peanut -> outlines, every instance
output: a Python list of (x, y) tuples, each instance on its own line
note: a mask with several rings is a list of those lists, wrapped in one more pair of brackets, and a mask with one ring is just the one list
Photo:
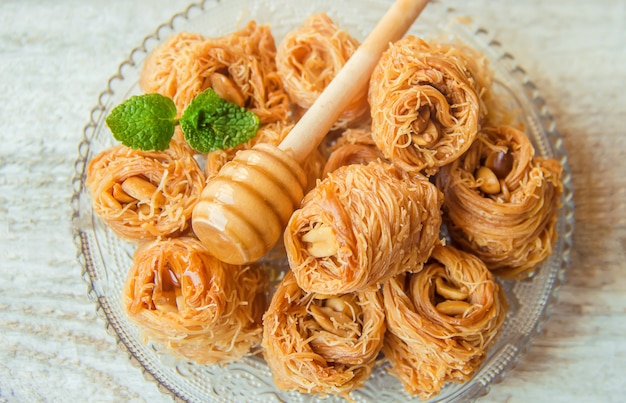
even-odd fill
[(436, 305), (436, 309), (441, 313), (450, 316), (465, 315), (472, 307), (472, 305), (464, 301), (457, 301), (447, 300), (442, 302), (441, 302)]
[(433, 122), (429, 121), (425, 129), (417, 134), (411, 136), (413, 143), (423, 147), (429, 147), (435, 144), (439, 137), (439, 133), (437, 128)]
[(452, 300), (464, 300), (468, 297), (468, 293), (463, 289), (459, 289), (447, 284), (441, 277), (437, 277), (435, 281), (436, 290), (439, 295), (447, 299)]
[(118, 200), (121, 203), (130, 203), (136, 200), (136, 199), (130, 196), (123, 190), (121, 185), (119, 183), (115, 183), (113, 187), (113, 191), (112, 193), (114, 198)]
[(121, 209), (122, 207), (118, 200), (114, 198), (112, 194), (108, 192), (104, 192), (102, 193), (101, 194), (101, 201), (104, 206), (111, 209)]
[(149, 216), (151, 212), (151, 209), (149, 205), (145, 204), (142, 204), (137, 207), (137, 212), (140, 214), (147, 216)]
[(211, 86), (216, 93), (222, 98), (228, 101), (236, 104), (242, 108), (245, 104), (245, 99), (241, 92), (233, 82), (232, 80), (225, 75), (220, 73), (213, 73), (210, 77)]
[(152, 202), (154, 196), (155, 207), (162, 205), (164, 201), (163, 194), (159, 193), (155, 196), (158, 188), (150, 182), (137, 176), (133, 176), (128, 178), (122, 183), (121, 188), (127, 195), (139, 201), (146, 203)]
[(307, 232), (301, 238), (302, 241), (308, 244), (306, 248), (309, 254), (317, 258), (328, 257), (337, 253), (339, 249), (338, 241), (331, 226), (322, 225)]
[(476, 174), (476, 180), (480, 182), (480, 190), (487, 194), (496, 194), (500, 192), (500, 184), (498, 178), (492, 170), (485, 166), (481, 166), (478, 170)]
[(351, 318), (355, 318), (357, 314), (359, 308), (355, 301), (354, 296), (350, 294), (328, 298), (324, 300), (324, 306), (332, 309), (337, 312), (341, 312)]

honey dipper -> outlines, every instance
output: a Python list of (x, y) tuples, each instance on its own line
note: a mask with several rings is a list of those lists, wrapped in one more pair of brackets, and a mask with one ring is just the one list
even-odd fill
[(394, 42), (403, 36), (426, 6), (429, 0), (396, 0), (372, 31), (316, 100), (277, 147), (266, 143), (257, 144), (252, 149), (239, 151), (234, 158), (223, 166), (214, 179), (208, 182), (192, 214), (192, 227), (195, 234), (210, 252), (221, 261), (232, 264), (247, 264), (258, 260), (271, 250), (279, 239), (292, 213), (299, 206), (308, 180), (300, 165), (311, 152), (316, 148), (349, 103), (360, 91), (365, 90), (371, 74), (379, 58), (390, 42)]

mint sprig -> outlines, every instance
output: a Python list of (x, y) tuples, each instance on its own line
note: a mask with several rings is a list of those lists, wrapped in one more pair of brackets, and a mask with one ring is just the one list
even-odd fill
[(197, 95), (186, 108), (180, 120), (180, 124), (186, 140), (192, 148), (202, 153), (234, 147), (247, 141), (256, 135), (260, 122), (257, 115), (234, 103), (223, 100), (213, 89), (208, 89)]
[(201, 153), (234, 147), (247, 141), (255, 136), (260, 126), (260, 120), (256, 114), (221, 98), (213, 89), (209, 88), (196, 96), (185, 109), (181, 118), (176, 120), (176, 106), (171, 99), (159, 94), (146, 94), (132, 96), (114, 108), (106, 119), (106, 123), (112, 132), (115, 139), (128, 147), (145, 151), (159, 151), (167, 149), (175, 130), (175, 125), (180, 125), (186, 140), (193, 149)]

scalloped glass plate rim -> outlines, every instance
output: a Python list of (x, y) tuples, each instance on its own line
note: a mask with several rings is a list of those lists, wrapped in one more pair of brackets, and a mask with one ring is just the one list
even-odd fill
[[(96, 233), (99, 229), (98, 219), (94, 218), (84, 180), (87, 163), (95, 153), (92, 147), (102, 133), (104, 117), (114, 104), (118, 86), (125, 88), (122, 98), (138, 90), (135, 82), (128, 86), (128, 74), (135, 73), (150, 50), (173, 33), (188, 28), (208, 15), (209, 11), (224, 10), (227, 3), (233, 9), (242, 4), (251, 7), (239, 10), (237, 24), (249, 19), (264, 5), (267, 13), (277, 12), (276, 3), (283, 3), (283, 13), (294, 11), (286, 6), (300, 3), (287, 0), (230, 1), (206, 0), (192, 5), (160, 26), (129, 54), (129, 58), (121, 63), (117, 73), (111, 77), (91, 113), (89, 123), (85, 126), (75, 165), (75, 175), (72, 181), (74, 192), (71, 201), (73, 209), (72, 222), (78, 260), (83, 269), (83, 277), (88, 285), (88, 296), (96, 302), (97, 314), (105, 320), (107, 329), (116, 339), (119, 346), (126, 351), (132, 363), (141, 369), (146, 379), (156, 382), (162, 391), (179, 400), (189, 401), (226, 400), (238, 398), (242, 401), (268, 401), (333, 401), (316, 396), (275, 390), (269, 371), (261, 358), (252, 356), (226, 367), (215, 366), (209, 369), (190, 363), (176, 361), (152, 345), (142, 343), (135, 328), (120, 316), (120, 308), (107, 292), (110, 282), (119, 284), (124, 280), (110, 275), (107, 264), (111, 263), (103, 248), (120, 247), (120, 256), (114, 256), (115, 263), (129, 260), (133, 247), (123, 243), (102, 245)], [(410, 32), (420, 35), (428, 32), (418, 32), (428, 25), (428, 18), (441, 17), (435, 24), (441, 32), (456, 36), (486, 54), (499, 77), (505, 80), (504, 84), (510, 91), (522, 107), (530, 130), (534, 133), (538, 154), (558, 159), (564, 167), (564, 196), (558, 224), (559, 235), (553, 254), (534, 277), (520, 282), (503, 282), (508, 296), (538, 286), (540, 293), (531, 316), (519, 318), (514, 315), (506, 321), (518, 323), (524, 331), (500, 337), (479, 371), (466, 383), (447, 386), (433, 401), (462, 401), (473, 400), (488, 393), (491, 384), (500, 382), (526, 352), (550, 315), (569, 262), (573, 228), (573, 192), (567, 156), (553, 118), (538, 90), (511, 54), (503, 50), (501, 44), (491, 36), (488, 30), (475, 24), (455, 10), (445, 7), (441, 1), (431, 1)], [(383, 365), (375, 370), (366, 387), (352, 393), (356, 401), (374, 401), (383, 398), (405, 401), (418, 399), (408, 397), (397, 380), (387, 374)], [(307, 2), (308, 7), (325, 4), (330, 15), (337, 7), (364, 6), (362, 1), (352, 0), (338, 5), (329, 0), (314, 0)], [(368, 0), (370, 13), (378, 12), (381, 16), (391, 1)], [(354, 32), (339, 19), (339, 24), (360, 39), (366, 35), (366, 31)], [(195, 378), (208, 376), (211, 381), (208, 385)], [(228, 387), (235, 384), (249, 387), (237, 390)], [(214, 31), (200, 33), (211, 35), (228, 33)], [(292, 14), (302, 20), (306, 14)], [(514, 313), (519, 310), (513, 301)], [(277, 43), (279, 38), (273, 28)]]

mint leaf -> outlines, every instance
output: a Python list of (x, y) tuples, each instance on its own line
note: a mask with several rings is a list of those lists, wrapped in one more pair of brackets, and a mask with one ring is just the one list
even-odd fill
[(179, 122), (185, 138), (189, 145), (198, 152), (205, 153), (219, 149), (231, 148), (243, 143), (255, 136), (260, 126), (260, 121), (257, 115), (247, 109), (222, 99), (213, 89), (209, 88), (196, 96), (186, 108)]
[(119, 141), (126, 146), (145, 151), (156, 150), (160, 151), (168, 148), (177, 123), (176, 116), (177, 112), (174, 102), (169, 98), (159, 94), (145, 94), (133, 96), (115, 107), (106, 119), (106, 123), (112, 132), (115, 139)]
[(259, 117), (254, 113), (221, 98), (213, 89), (209, 88), (196, 96), (185, 110), (180, 120), (176, 119), (177, 111), (174, 102), (169, 98), (159, 94), (147, 94), (133, 96), (114, 108), (106, 119), (106, 124), (111, 130), (115, 139), (129, 147), (146, 151), (167, 149), (174, 133), (176, 124), (180, 124), (186, 140), (192, 148), (201, 153), (234, 147), (247, 141), (255, 136), (260, 126)]

